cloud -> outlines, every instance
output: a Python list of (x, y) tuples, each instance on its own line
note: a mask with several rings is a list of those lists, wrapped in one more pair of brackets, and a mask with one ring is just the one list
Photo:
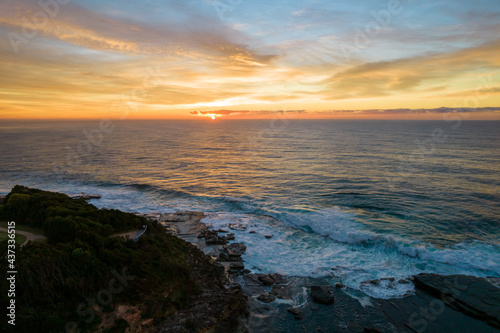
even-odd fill
[(390, 115), (399, 114), (424, 114), (435, 113), (439, 114), (464, 112), (471, 113), (478, 113), (485, 112), (500, 113), (500, 107), (493, 107), (471, 108), (460, 108), (441, 107), (437, 108), (426, 108), (412, 109), (408, 108), (386, 109), (377, 109), (355, 110), (335, 110), (321, 111), (317, 113), (321, 114), (338, 115), (342, 114), (363, 115), (375, 115), (392, 114)]
[(205, 116), (234, 117), (257, 117), (277, 115), (302, 116), (306, 115), (309, 117), (320, 117), (351, 116), (355, 117), (362, 116), (400, 115), (418, 115), (439, 114), (462, 113), (484, 113), (484, 112), (500, 114), (500, 107), (466, 108), (458, 108), (440, 107), (438, 108), (419, 108), (415, 109), (407, 108), (383, 109), (368, 109), (362, 110), (348, 109), (313, 111), (299, 110), (213, 110), (194, 111), (188, 112), (193, 116)]
[(187, 17), (183, 23), (165, 22), (159, 25), (152, 25), (129, 19), (118, 19), (98, 13), (73, 3), (60, 5), (56, 14), (47, 20), (40, 19), (41, 24), (32, 24), (39, 13), (44, 13), (37, 1), (33, 0), (5, 0), (0, 6), (0, 25), (7, 27), (19, 36), (23, 37), (23, 30), (34, 31), (41, 36), (96, 50), (135, 54), (157, 54), (174, 56), (191, 57), (223, 58), (230, 64), (245, 67), (263, 66), (269, 63), (275, 56), (271, 54), (258, 54), (245, 45), (241, 41), (249, 39), (240, 32), (231, 29), (224, 25), (218, 20), (204, 15), (195, 8), (180, 6), (173, 7)]
[(259, 116), (281, 114), (281, 115), (288, 114), (304, 114), (308, 112), (304, 110), (212, 110), (210, 111), (191, 111), (190, 114), (197, 116), (217, 115), (220, 116)]
[(465, 73), (488, 69), (497, 70), (500, 63), (500, 39), (478, 46), (448, 53), (430, 54), (412, 58), (408, 58), (389, 61), (373, 62), (363, 64), (352, 67), (334, 74), (323, 82), (328, 89), (324, 91), (325, 99), (339, 99), (368, 98), (393, 95), (405, 92), (412, 92), (427, 88), (424, 84), (433, 83), (442, 83)]

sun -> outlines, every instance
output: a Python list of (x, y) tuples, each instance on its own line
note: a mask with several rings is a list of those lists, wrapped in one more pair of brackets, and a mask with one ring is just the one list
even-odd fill
[(212, 120), (215, 120), (216, 119), (215, 115), (211, 115)]

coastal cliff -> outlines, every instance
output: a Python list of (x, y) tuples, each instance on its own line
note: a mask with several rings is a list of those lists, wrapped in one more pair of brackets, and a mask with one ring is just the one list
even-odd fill
[[(190, 243), (169, 234), (161, 224), (136, 215), (115, 210), (98, 209), (81, 198), (73, 199), (64, 194), (16, 186), (4, 199), (0, 208), (0, 221), (14, 221), (17, 229), (44, 234), (46, 238), (17, 248), (16, 261), (15, 327), (2, 321), (1, 331), (30, 332), (148, 332), (158, 331), (181, 332), (235, 331), (237, 323), (236, 319), (245, 311), (246, 299), (241, 290), (228, 288), (229, 282), (224, 272), (214, 265), (210, 258)], [(8, 285), (6, 271), (1, 272), (1, 303), (6, 308), (9, 301), (7, 295)], [(7, 245), (5, 240), (1, 247), (1, 266), (7, 267)], [(145, 228), (147, 232), (137, 239), (127, 236)]]

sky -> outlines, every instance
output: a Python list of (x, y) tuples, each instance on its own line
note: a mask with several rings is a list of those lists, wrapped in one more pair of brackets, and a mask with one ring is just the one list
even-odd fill
[(226, 118), (270, 118), (278, 115), (295, 118), (441, 119), (454, 116), (466, 119), (500, 119), (500, 2), (496, 0), (456, 1), (448, 0), (355, 0), (349, 1), (297, 0), (293, 1), (277, 0), (141, 0), (100, 1), (94, 0), (0, 0), (0, 119), (32, 119), (109, 118), (113, 119)]

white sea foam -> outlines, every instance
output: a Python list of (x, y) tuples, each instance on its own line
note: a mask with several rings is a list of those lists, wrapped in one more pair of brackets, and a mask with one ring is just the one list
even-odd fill
[[(307, 214), (298, 213), (286, 214), (283, 219), (286, 223), (267, 216), (248, 214), (220, 213), (211, 214), (202, 221), (214, 224), (214, 228), (225, 228), (232, 223), (239, 223), (248, 227), (245, 231), (234, 231), (237, 240), (245, 243), (249, 247), (243, 257), (249, 269), (266, 273), (275, 272), (289, 275), (317, 277), (336, 277), (349, 287), (359, 290), (372, 297), (387, 298), (401, 297), (412, 292), (414, 284), (397, 281), (424, 272), (444, 274), (466, 274), (478, 276), (499, 275), (500, 252), (498, 246), (476, 242), (461, 244), (445, 249), (437, 249), (430, 245), (417, 242), (412, 243), (401, 238), (373, 233), (355, 221), (352, 213), (345, 213), (336, 208)], [(394, 277), (394, 281), (385, 280), (375, 283), (363, 283), (372, 280), (389, 278)], [(270, 234), (274, 236), (269, 239), (264, 236)]]

